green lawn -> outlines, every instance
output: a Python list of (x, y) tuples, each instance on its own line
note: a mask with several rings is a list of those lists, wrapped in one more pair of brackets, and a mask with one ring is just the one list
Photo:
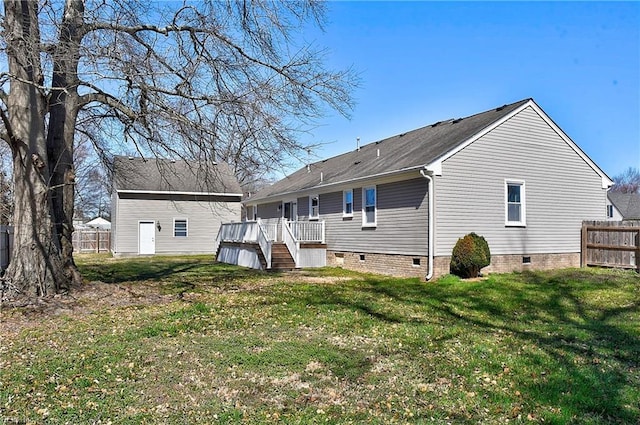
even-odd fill
[(450, 276), (431, 283), (348, 272), (340, 269), (311, 270), (287, 275), (272, 275), (214, 263), (207, 257), (177, 257), (116, 260), (98, 255), (78, 259), (87, 282), (84, 289), (45, 311), (18, 309), (2, 311), (0, 354), (0, 423), (98, 423), (102, 424), (177, 423), (335, 423), (570, 423), (583, 424), (640, 423), (640, 278), (633, 272), (595, 269), (496, 275), (469, 283)]

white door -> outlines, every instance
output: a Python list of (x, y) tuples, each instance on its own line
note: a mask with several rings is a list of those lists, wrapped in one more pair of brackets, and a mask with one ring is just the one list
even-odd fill
[(155, 254), (155, 223), (152, 221), (146, 221), (142, 222), (139, 222), (139, 254)]

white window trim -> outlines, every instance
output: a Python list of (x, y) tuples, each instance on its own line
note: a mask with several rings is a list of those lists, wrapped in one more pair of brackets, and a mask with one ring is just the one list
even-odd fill
[(252, 220), (250, 221), (256, 221), (258, 218), (258, 206), (256, 205), (252, 205), (251, 208), (251, 216)]
[[(343, 190), (343, 217), (353, 217), (354, 206), (354, 202), (353, 189), (346, 189), (348, 190)], [(346, 199), (346, 195), (347, 193), (351, 193), (351, 213), (347, 213), (346, 210), (346, 206), (347, 204)]]
[[(505, 179), (504, 190), (504, 201), (505, 226), (510, 227), (526, 227), (526, 189), (524, 180), (510, 179)], [(521, 210), (520, 221), (509, 221), (508, 216), (508, 186), (511, 185), (519, 185), (521, 189), (520, 192), (520, 200)]]
[[(320, 200), (319, 195), (315, 194), (317, 195), (310, 195), (308, 200), (309, 204), (309, 220), (319, 220), (320, 216), (319, 209), (320, 211)], [(315, 197), (318, 201), (317, 210), (317, 215), (312, 215), (313, 210), (312, 205), (312, 199), (314, 199)]]
[[(173, 237), (176, 238), (184, 238), (188, 237), (189, 232), (188, 229), (189, 229), (188, 218), (173, 218)], [(184, 221), (186, 225), (186, 235), (184, 236), (176, 236), (176, 221)]]
[[(367, 186), (362, 188), (362, 200), (361, 204), (362, 210), (362, 227), (377, 227), (377, 211), (378, 213), (377, 203), (378, 197), (377, 188), (376, 184), (371, 186)], [(371, 223), (366, 222), (366, 191), (369, 189), (374, 189), (375, 193), (374, 212), (374, 221)]]

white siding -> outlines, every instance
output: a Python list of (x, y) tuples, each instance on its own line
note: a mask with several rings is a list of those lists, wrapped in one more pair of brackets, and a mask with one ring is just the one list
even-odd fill
[[(138, 222), (142, 220), (159, 222), (161, 227), (160, 232), (156, 227), (155, 240), (156, 254), (199, 253), (212, 253), (214, 249), (214, 242), (221, 223), (241, 220), (241, 204), (237, 202), (212, 202), (185, 200), (173, 201), (150, 199), (125, 199), (119, 198), (117, 204), (115, 226), (112, 230), (115, 243), (114, 255), (134, 255), (138, 253)], [(177, 218), (186, 218), (188, 222), (188, 237), (174, 237), (173, 221)]]
[(219, 262), (247, 267), (259, 270), (263, 268), (256, 250), (248, 247), (233, 246), (223, 245), (220, 250), (216, 259)]
[[(529, 107), (443, 162), (442, 175), (435, 177), (436, 255), (450, 255), (456, 240), (471, 231), (486, 237), (493, 254), (520, 254), (580, 252), (580, 229), (582, 220), (597, 220), (605, 218), (606, 190), (602, 188), (602, 179), (533, 109)], [(505, 227), (505, 178), (525, 181), (526, 227)]]

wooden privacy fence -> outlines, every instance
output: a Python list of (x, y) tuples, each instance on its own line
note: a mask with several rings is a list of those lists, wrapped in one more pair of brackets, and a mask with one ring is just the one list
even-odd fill
[(591, 266), (600, 266), (630, 269), (634, 269), (640, 273), (640, 221), (584, 221), (582, 226), (581, 247), (581, 263), (582, 267)]
[(110, 230), (96, 229), (76, 229), (73, 233), (72, 241), (74, 249), (74, 252), (81, 253), (86, 253), (90, 252), (97, 253), (110, 251), (110, 242), (111, 234)]

